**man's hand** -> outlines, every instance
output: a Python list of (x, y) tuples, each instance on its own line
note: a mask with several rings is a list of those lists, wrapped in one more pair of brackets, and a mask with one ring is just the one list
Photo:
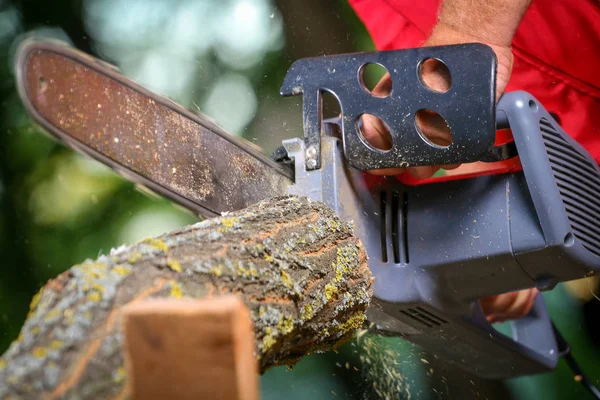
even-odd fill
[[(434, 113), (426, 113), (417, 116), (417, 123), (424, 136), (434, 143), (440, 145), (448, 145), (452, 142), (451, 132), (444, 119)], [(510, 46), (485, 43), (492, 48), (496, 55), (498, 60), (496, 98), (498, 100), (507, 86), (513, 66), (513, 56)], [(451, 80), (446, 67), (439, 62), (424, 62), (421, 69), (421, 75), (424, 82), (432, 90), (444, 92), (450, 88)], [(429, 39), (425, 42), (423, 46), (436, 46), (465, 43), (482, 42), (477, 39), (443, 24), (438, 24)], [(389, 134), (386, 128), (379, 119), (366, 114), (363, 118), (362, 135), (370, 144), (377, 148), (390, 148)], [(444, 165), (442, 166), (429, 166), (411, 167), (407, 169), (387, 169), (371, 171), (371, 173), (378, 175), (398, 175), (403, 173), (407, 170), (414, 177), (418, 179), (425, 179), (430, 177), (440, 168), (448, 170), (456, 168), (460, 165)], [(392, 82), (388, 73), (380, 81), (373, 90), (373, 94), (382, 95), (389, 92)]]
[(535, 288), (488, 297), (480, 300), (480, 304), (488, 322), (493, 323), (522, 318), (530, 312), (535, 302), (536, 296), (540, 293)]
[[(496, 99), (498, 100), (507, 86), (512, 70), (514, 58), (511, 49), (512, 40), (520, 22), (533, 0), (444, 0), (439, 11), (438, 21), (431, 34), (423, 46), (435, 46), (478, 42), (490, 46), (496, 54), (498, 61)], [(417, 122), (424, 136), (436, 144), (445, 145), (451, 143), (451, 132), (445, 121), (436, 114), (426, 114), (417, 117)], [(363, 119), (362, 135), (376, 148), (390, 148), (389, 137), (386, 128), (379, 119), (366, 115)], [(451, 84), (446, 68), (439, 63), (423, 63), (422, 78), (425, 84), (433, 90), (446, 91)], [(446, 169), (455, 169), (459, 165), (446, 165), (444, 166), (425, 166), (408, 168), (408, 172), (416, 178), (423, 179), (431, 177), (440, 167)], [(388, 93), (392, 83), (387, 73), (373, 90), (374, 95)], [(385, 169), (371, 172), (375, 174), (396, 175), (404, 173), (407, 169)]]

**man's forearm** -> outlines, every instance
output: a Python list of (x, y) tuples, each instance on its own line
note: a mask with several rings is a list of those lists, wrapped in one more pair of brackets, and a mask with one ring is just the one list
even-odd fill
[[(495, 53), (498, 61), (496, 87), (496, 96), (498, 100), (506, 88), (512, 71), (514, 58), (511, 47), (514, 35), (523, 17), (533, 0), (442, 0), (438, 15), (438, 21), (427, 40), (422, 44), (426, 46), (436, 46), (463, 43), (479, 42), (490, 46)], [(430, 70), (431, 80), (440, 75)]]
[(510, 47), (516, 31), (525, 13), (531, 4), (532, 0), (443, 0), (438, 15), (438, 23), (435, 30), (448, 30), (471, 37), (475, 40), (503, 47)]

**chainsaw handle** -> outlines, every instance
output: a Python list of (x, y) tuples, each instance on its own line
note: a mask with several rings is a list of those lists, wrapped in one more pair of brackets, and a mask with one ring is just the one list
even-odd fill
[(529, 350), (533, 350), (545, 359), (545, 364), (549, 366), (555, 366), (558, 361), (559, 357), (556, 340), (552, 326), (552, 322), (546, 304), (544, 297), (541, 295), (537, 295), (534, 305), (530, 312), (526, 316), (511, 322), (512, 330), (512, 339)]
[(366, 316), (380, 332), (399, 336), (420, 345), (429, 352), (482, 378), (503, 379), (551, 371), (557, 365), (557, 349), (543, 297), (537, 296), (535, 307), (529, 315), (513, 323), (513, 334), (511, 338), (497, 331), (484, 318), (478, 298), (534, 287), (550, 291), (558, 282), (578, 279), (600, 269), (600, 229), (592, 221), (600, 221), (600, 201), (589, 193), (600, 193), (600, 170), (589, 154), (567, 135), (536, 99), (524, 92), (505, 93), (498, 104), (498, 123), (509, 124), (522, 166), (519, 170), (498, 174), (414, 186), (406, 185), (391, 176), (365, 178), (365, 172), (346, 167), (340, 141), (335, 135), (324, 135), (323, 166), (318, 172), (306, 171), (304, 142), (299, 139), (287, 143), (288, 156), (296, 165), (294, 192), (328, 204), (345, 220), (351, 221), (369, 256), (369, 265), (374, 277), (373, 298)]
[(411, 316), (435, 325), (435, 329), (421, 330), (412, 322), (406, 320), (406, 310), (389, 313), (394, 304), (376, 299), (376, 305), (370, 308), (367, 315), (371, 321), (375, 320), (377, 328), (381, 334), (396, 335), (402, 330), (402, 337), (420, 346), (435, 357), (448, 363), (450, 367), (456, 366), (471, 373), (476, 376), (487, 379), (506, 379), (549, 372), (555, 368), (559, 359), (559, 352), (544, 298), (540, 295), (536, 299), (534, 306), (528, 315), (511, 323), (512, 335), (508, 336), (495, 329), (486, 319), (478, 303), (474, 302), (471, 307), (472, 312), (462, 317), (446, 315), (433, 308), (426, 305), (411, 308)]
[[(509, 376), (521, 376), (547, 372), (555, 368), (559, 359), (557, 344), (552, 327), (552, 323), (543, 295), (538, 295), (532, 308), (528, 315), (510, 322), (512, 333), (511, 337), (506, 336), (498, 331), (486, 319), (480, 307), (474, 306), (475, 314), (469, 320), (474, 329), (481, 329), (490, 337), (478, 352), (488, 352), (490, 360), (485, 366), (490, 374), (495, 374), (502, 379), (507, 377), (502, 371), (503, 367), (512, 371)], [(474, 359), (461, 361), (469, 366), (479, 358), (478, 354)], [(471, 332), (462, 339), (469, 343)], [(497, 368), (502, 364), (502, 368)]]

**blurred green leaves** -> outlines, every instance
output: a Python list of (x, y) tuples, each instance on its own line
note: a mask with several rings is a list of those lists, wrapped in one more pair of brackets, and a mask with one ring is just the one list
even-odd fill
[[(165, 200), (143, 195), (131, 184), (96, 162), (72, 152), (45, 135), (26, 114), (15, 92), (11, 58), (23, 32), (61, 38), (118, 66), (122, 72), (148, 88), (168, 96), (196, 112), (205, 112), (228, 130), (257, 143), (268, 152), (287, 138), (302, 135), (300, 99), (281, 99), (277, 92), (288, 67), (297, 57), (331, 53), (374, 50), (372, 40), (345, 0), (106, 0), (54, 1), (0, 2), (0, 90), (2, 97), (0, 128), (0, 349), (4, 350), (18, 334), (32, 295), (46, 282), (74, 264), (107, 252), (114, 247), (161, 233), (199, 220)], [(449, 367), (439, 367), (436, 358), (422, 355), (418, 348), (398, 338), (374, 338), (371, 358), (388, 361), (377, 366), (402, 372), (414, 398), (565, 398), (583, 393), (563, 365), (555, 374), (511, 381), (512, 396), (502, 390), (503, 384), (478, 381)], [(372, 398), (377, 379), (361, 370), (363, 351), (352, 342), (335, 353), (308, 356), (292, 372), (283, 367), (272, 369), (260, 380), (264, 399), (295, 398)], [(577, 306), (560, 290), (548, 296), (554, 317), (574, 347), (574, 352), (592, 376), (599, 376), (597, 355), (582, 329)], [(380, 75), (367, 76), (368, 82), (376, 82)], [(396, 397), (409, 397), (398, 392)]]
[(105, 199), (114, 193), (121, 181), (111, 170), (88, 158), (77, 154), (62, 152), (49, 157), (44, 166), (40, 166), (28, 176), (28, 181), (33, 183), (30, 187), (29, 210), (33, 217), (33, 223), (41, 227), (61, 225), (72, 227), (81, 219), (90, 214), (98, 212), (101, 207), (106, 204)]
[(195, 111), (198, 105), (210, 116), (226, 129), (235, 134), (241, 134), (255, 116), (257, 109), (254, 78), (260, 76), (267, 66), (264, 62), (267, 54), (282, 50), (284, 41), (281, 15), (271, 0), (153, 0), (149, 1), (89, 0), (83, 2), (83, 17), (85, 25), (94, 40), (93, 47), (101, 57), (110, 59), (119, 66), (123, 73), (151, 90), (165, 95)]

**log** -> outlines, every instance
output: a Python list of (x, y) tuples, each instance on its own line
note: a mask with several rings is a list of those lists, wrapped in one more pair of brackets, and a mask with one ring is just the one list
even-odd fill
[(292, 365), (307, 354), (335, 348), (351, 338), (355, 330), (363, 326), (366, 310), (372, 295), (372, 279), (364, 249), (348, 223), (342, 222), (334, 212), (321, 203), (311, 202), (304, 198), (286, 196), (268, 200), (244, 210), (201, 222), (133, 245), (112, 250), (109, 255), (74, 266), (45, 285), (32, 301), (30, 312), (18, 338), (0, 359), (0, 399), (12, 398), (79, 399), (128, 398), (129, 389), (122, 348), (123, 340), (121, 317), (123, 307), (154, 298), (200, 298), (230, 294), (241, 297), (249, 310), (256, 338), (255, 352), (261, 373), (276, 365)]

